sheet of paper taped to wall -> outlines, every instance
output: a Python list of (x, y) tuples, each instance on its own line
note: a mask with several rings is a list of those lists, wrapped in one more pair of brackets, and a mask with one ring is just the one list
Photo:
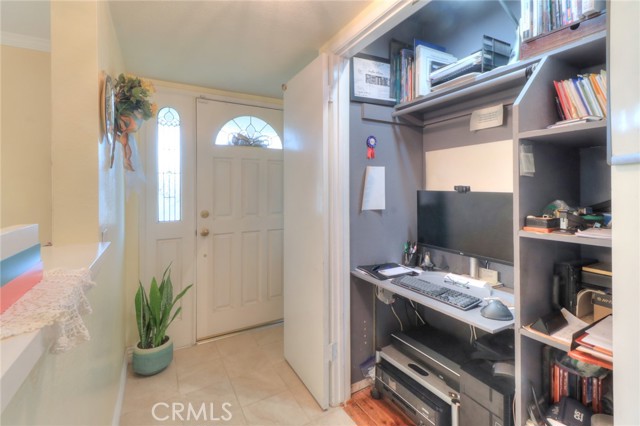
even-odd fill
[(365, 178), (362, 203), (362, 211), (367, 210), (384, 210), (386, 202), (385, 177), (385, 167), (367, 166), (365, 173)]

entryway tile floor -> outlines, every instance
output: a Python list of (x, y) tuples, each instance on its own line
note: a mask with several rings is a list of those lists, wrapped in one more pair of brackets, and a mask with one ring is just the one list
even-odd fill
[(339, 407), (323, 411), (283, 357), (283, 325), (278, 325), (249, 331), (214, 341), (175, 351), (173, 363), (163, 372), (151, 377), (143, 377), (135, 375), (129, 366), (120, 422), (120, 426), (165, 425), (187, 425), (210, 426), (238, 425), (337, 426), (354, 426), (353, 420)]

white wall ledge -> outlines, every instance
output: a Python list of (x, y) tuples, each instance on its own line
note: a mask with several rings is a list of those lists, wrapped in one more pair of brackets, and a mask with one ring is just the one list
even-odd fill
[[(51, 340), (47, 338), (47, 328), (41, 330), (12, 337), (0, 341), (1, 374), (0, 378), (1, 400), (1, 410), (4, 410), (38, 361), (51, 344)], [(101, 266), (110, 243), (89, 243), (89, 244), (43, 247), (41, 251), (41, 255), (45, 271), (57, 268), (74, 269), (89, 268), (92, 278), (95, 278)]]

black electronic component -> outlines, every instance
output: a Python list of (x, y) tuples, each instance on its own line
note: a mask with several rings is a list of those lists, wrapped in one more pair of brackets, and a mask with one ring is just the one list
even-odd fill
[(460, 193), (453, 191), (417, 191), (418, 243), (424, 246), (506, 264), (512, 264), (514, 259), (513, 234), (513, 193), (476, 192)]

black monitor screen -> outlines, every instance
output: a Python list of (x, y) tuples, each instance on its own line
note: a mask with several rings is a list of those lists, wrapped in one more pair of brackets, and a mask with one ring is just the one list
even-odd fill
[(513, 265), (513, 197), (512, 193), (478, 192), (459, 193), (452, 191), (418, 191), (417, 201), (418, 233), (418, 242), (423, 245), (460, 254)]

